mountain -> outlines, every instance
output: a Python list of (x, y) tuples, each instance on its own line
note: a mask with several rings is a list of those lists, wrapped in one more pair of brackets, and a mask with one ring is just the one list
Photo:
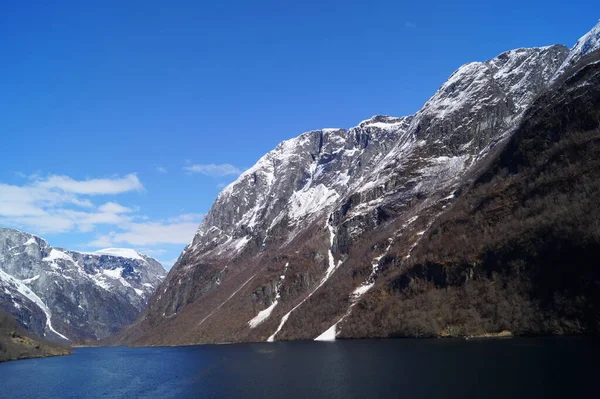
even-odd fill
[(40, 337), (73, 343), (97, 340), (112, 334), (135, 319), (146, 305), (148, 299), (167, 273), (157, 260), (128, 249), (111, 248), (92, 253), (84, 253), (52, 247), (43, 239), (27, 233), (0, 227), (0, 309), (13, 315), (26, 330)]
[[(485, 62), (474, 62), (458, 68), (417, 114), (403, 117), (375, 116), (350, 129), (325, 129), (308, 132), (277, 146), (220, 193), (195, 235), (136, 322), (115, 339), (119, 342), (146, 345), (301, 339), (333, 339), (337, 337), (455, 335), (492, 333), (507, 329), (516, 333), (581, 332), (597, 331), (598, 325), (583, 320), (591, 313), (579, 311), (576, 316), (549, 312), (543, 304), (555, 295), (566, 309), (579, 300), (578, 308), (596, 306), (597, 298), (585, 284), (559, 286), (554, 284), (567, 274), (571, 283), (577, 275), (564, 260), (570, 255), (581, 263), (591, 285), (598, 284), (598, 275), (587, 269), (588, 255), (578, 258), (567, 247), (550, 269), (541, 272), (547, 251), (560, 240), (547, 240), (548, 247), (534, 241), (563, 219), (550, 217), (551, 202), (556, 201), (568, 174), (553, 156), (560, 148), (585, 144), (589, 146), (576, 155), (593, 154), (595, 139), (589, 132), (598, 126), (597, 111), (572, 97), (576, 93), (594, 104), (598, 87), (593, 70), (599, 29), (598, 25), (570, 50), (560, 45), (512, 50)], [(535, 211), (548, 217), (548, 224), (530, 216), (521, 203), (538, 197), (511, 193), (492, 207), (487, 196), (498, 193), (510, 183), (548, 193)], [(504, 173), (498, 161), (528, 158), (529, 166), (518, 173)], [(590, 173), (585, 180), (593, 178), (593, 160), (572, 159)], [(547, 163), (546, 180), (537, 180), (536, 162)], [(562, 198), (563, 212), (582, 215), (583, 209), (574, 209)], [(490, 262), (490, 258), (518, 247), (521, 252)], [(527, 305), (510, 301), (516, 286)], [(595, 230), (591, 226), (585, 237), (595, 249)], [(542, 135), (558, 119), (552, 140)], [(522, 273), (504, 278), (507, 264)], [(532, 240), (530, 244), (519, 247), (519, 233)], [(518, 316), (527, 306), (534, 319)], [(561, 178), (550, 178), (555, 165)], [(575, 145), (573, 139), (580, 134), (586, 137)], [(500, 223), (507, 214), (512, 218), (509, 224)], [(589, 212), (589, 197), (581, 197)], [(598, 225), (591, 212), (589, 223)], [(467, 235), (463, 226), (473, 224)]]
[(584, 66), (586, 64), (585, 59), (591, 56), (600, 49), (600, 20), (599, 23), (591, 30), (579, 39), (575, 45), (571, 50), (561, 66), (557, 71), (551, 81), (554, 82), (566, 71), (575, 67), (579, 63), (583, 62)]
[(66, 355), (71, 353), (70, 349), (49, 341), (41, 340), (37, 337), (27, 333), (17, 322), (14, 318), (0, 310), (0, 362), (19, 359)]

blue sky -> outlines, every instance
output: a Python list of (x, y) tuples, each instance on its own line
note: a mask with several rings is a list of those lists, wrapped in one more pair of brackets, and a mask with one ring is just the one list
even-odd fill
[(169, 267), (189, 240), (220, 189), (278, 143), (308, 130), (326, 127), (351, 127), (375, 114), (405, 115), (414, 113), (461, 63), (488, 59), (511, 48), (561, 43), (570, 46), (596, 23), (600, 15), (598, 2), (519, 1), (458, 3), (428, 2), (313, 0), (301, 2), (273, 1), (235, 1), (171, 2), (158, 1), (46, 2), (3, 2), (0, 6), (0, 197), (0, 226), (18, 228), (46, 237), (52, 245), (87, 251), (113, 246), (134, 248), (156, 257)]

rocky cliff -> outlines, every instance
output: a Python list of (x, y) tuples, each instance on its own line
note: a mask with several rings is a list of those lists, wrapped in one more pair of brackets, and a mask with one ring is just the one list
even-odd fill
[[(435, 284), (450, 268), (482, 282), (480, 289), (494, 279), (494, 270), (479, 258), (496, 248), (482, 237), (502, 237), (511, 227), (479, 224), (469, 233), (470, 244), (481, 243), (476, 252), (465, 258), (479, 265), (476, 273), (455, 265), (456, 259), (440, 259), (432, 244), (442, 222), (465, 206), (467, 210), (480, 205), (475, 199), (465, 205), (469, 195), (477, 197), (477, 181), (491, 173), (498, 159), (509, 156), (514, 142), (544, 129), (544, 116), (562, 119), (565, 132), (580, 131), (579, 124), (561, 111), (574, 115), (581, 103), (562, 109), (572, 98), (565, 94), (575, 90), (570, 76), (594, 61), (598, 44), (596, 27), (571, 50), (559, 45), (508, 51), (489, 61), (471, 63), (458, 68), (418, 113), (404, 117), (375, 116), (350, 129), (325, 129), (308, 132), (280, 144), (221, 192), (193, 238), (153, 297), (145, 313), (117, 340), (137, 344), (178, 344), (210, 342), (409, 335), (445, 335), (488, 332), (505, 326), (491, 313), (478, 308), (459, 322), (428, 312), (454, 303), (456, 308), (474, 303), (477, 295), (467, 296), (465, 285), (455, 284), (466, 302), (445, 300), (450, 282)], [(517, 205), (526, 198), (514, 196), (500, 204), (497, 213), (515, 215), (515, 223), (524, 222)], [(537, 325), (529, 329), (519, 321), (507, 326), (514, 330), (548, 332), (549, 315), (540, 311)], [(523, 288), (521, 294), (531, 296), (530, 304), (544, 300), (536, 294), (535, 266), (524, 261), (530, 277), (530, 289)], [(593, 103), (597, 84), (592, 73), (578, 86)], [(438, 299), (429, 302), (420, 297), (410, 303), (407, 292), (419, 288)], [(465, 237), (459, 221), (445, 231), (447, 239)], [(585, 129), (598, 125), (592, 108), (577, 116), (590, 121)], [(517, 178), (525, 185), (529, 174), (516, 177), (502, 175), (501, 182)], [(540, 127), (527, 128), (535, 111)], [(533, 145), (529, 156), (543, 160), (549, 156), (537, 154)], [(545, 150), (551, 144), (541, 137), (538, 144)], [(495, 288), (510, 297), (506, 284)], [(505, 312), (522, 311), (517, 306), (509, 305)], [(430, 276), (428, 262), (437, 264)], [(496, 191), (498, 182), (483, 191)], [(589, 331), (592, 325), (586, 324), (582, 331)], [(473, 221), (487, 215), (476, 214)], [(486, 321), (466, 323), (466, 319)]]

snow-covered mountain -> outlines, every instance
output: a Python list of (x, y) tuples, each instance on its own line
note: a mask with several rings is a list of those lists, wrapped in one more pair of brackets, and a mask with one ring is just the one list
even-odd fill
[(91, 253), (84, 253), (51, 247), (43, 238), (12, 229), (0, 228), (0, 308), (14, 315), (25, 328), (39, 336), (76, 342), (104, 338), (131, 322), (145, 306), (150, 296), (166, 275), (164, 268), (154, 259), (129, 249), (111, 248)]
[[(202, 342), (247, 341), (309, 338), (332, 339), (351, 314), (356, 314), (375, 292), (380, 296), (391, 295), (384, 290), (374, 290), (381, 278), (410, 267), (412, 253), (437, 219), (449, 209), (470, 181), (485, 169), (526, 118), (529, 108), (557, 77), (568, 72), (583, 51), (594, 52), (597, 26), (571, 50), (561, 45), (508, 51), (489, 61), (469, 63), (458, 68), (417, 114), (403, 117), (375, 116), (350, 129), (324, 129), (308, 132), (280, 144), (221, 192), (193, 238), (151, 300), (146, 312), (120, 339), (126, 342), (142, 344), (177, 344)], [(377, 331), (390, 333), (385, 326), (379, 326)]]
[(467, 64), (458, 69), (417, 114), (401, 118), (375, 116), (350, 129), (325, 129), (308, 132), (280, 144), (221, 192), (186, 251), (199, 252), (204, 256), (236, 256), (250, 241), (267, 245), (271, 231), (278, 226), (302, 228), (302, 223), (318, 218), (357, 195), (348, 210), (357, 216), (366, 214), (386, 201), (388, 194), (398, 195), (398, 187), (414, 182), (410, 193), (426, 190), (435, 191), (460, 175), (484, 155), (489, 145), (500, 139), (536, 95), (544, 88), (569, 51), (563, 46), (514, 50), (502, 54), (490, 61)]

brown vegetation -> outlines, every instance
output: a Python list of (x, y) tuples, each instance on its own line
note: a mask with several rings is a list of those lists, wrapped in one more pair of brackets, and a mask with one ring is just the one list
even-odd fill
[(391, 259), (400, 264), (381, 287), (358, 305), (343, 329), (344, 336), (437, 336), (476, 335), (507, 330), (520, 334), (575, 334), (600, 332), (600, 212), (598, 205), (600, 188), (600, 65), (591, 65), (580, 71), (560, 86), (540, 97), (526, 115), (521, 126), (489, 168), (469, 187), (462, 187), (463, 194), (449, 210), (436, 221), (408, 261), (400, 261), (405, 248), (397, 247)]
[(69, 348), (37, 338), (26, 333), (11, 316), (6, 313), (0, 311), (0, 362), (20, 359), (42, 357), (71, 354), (71, 350)]

